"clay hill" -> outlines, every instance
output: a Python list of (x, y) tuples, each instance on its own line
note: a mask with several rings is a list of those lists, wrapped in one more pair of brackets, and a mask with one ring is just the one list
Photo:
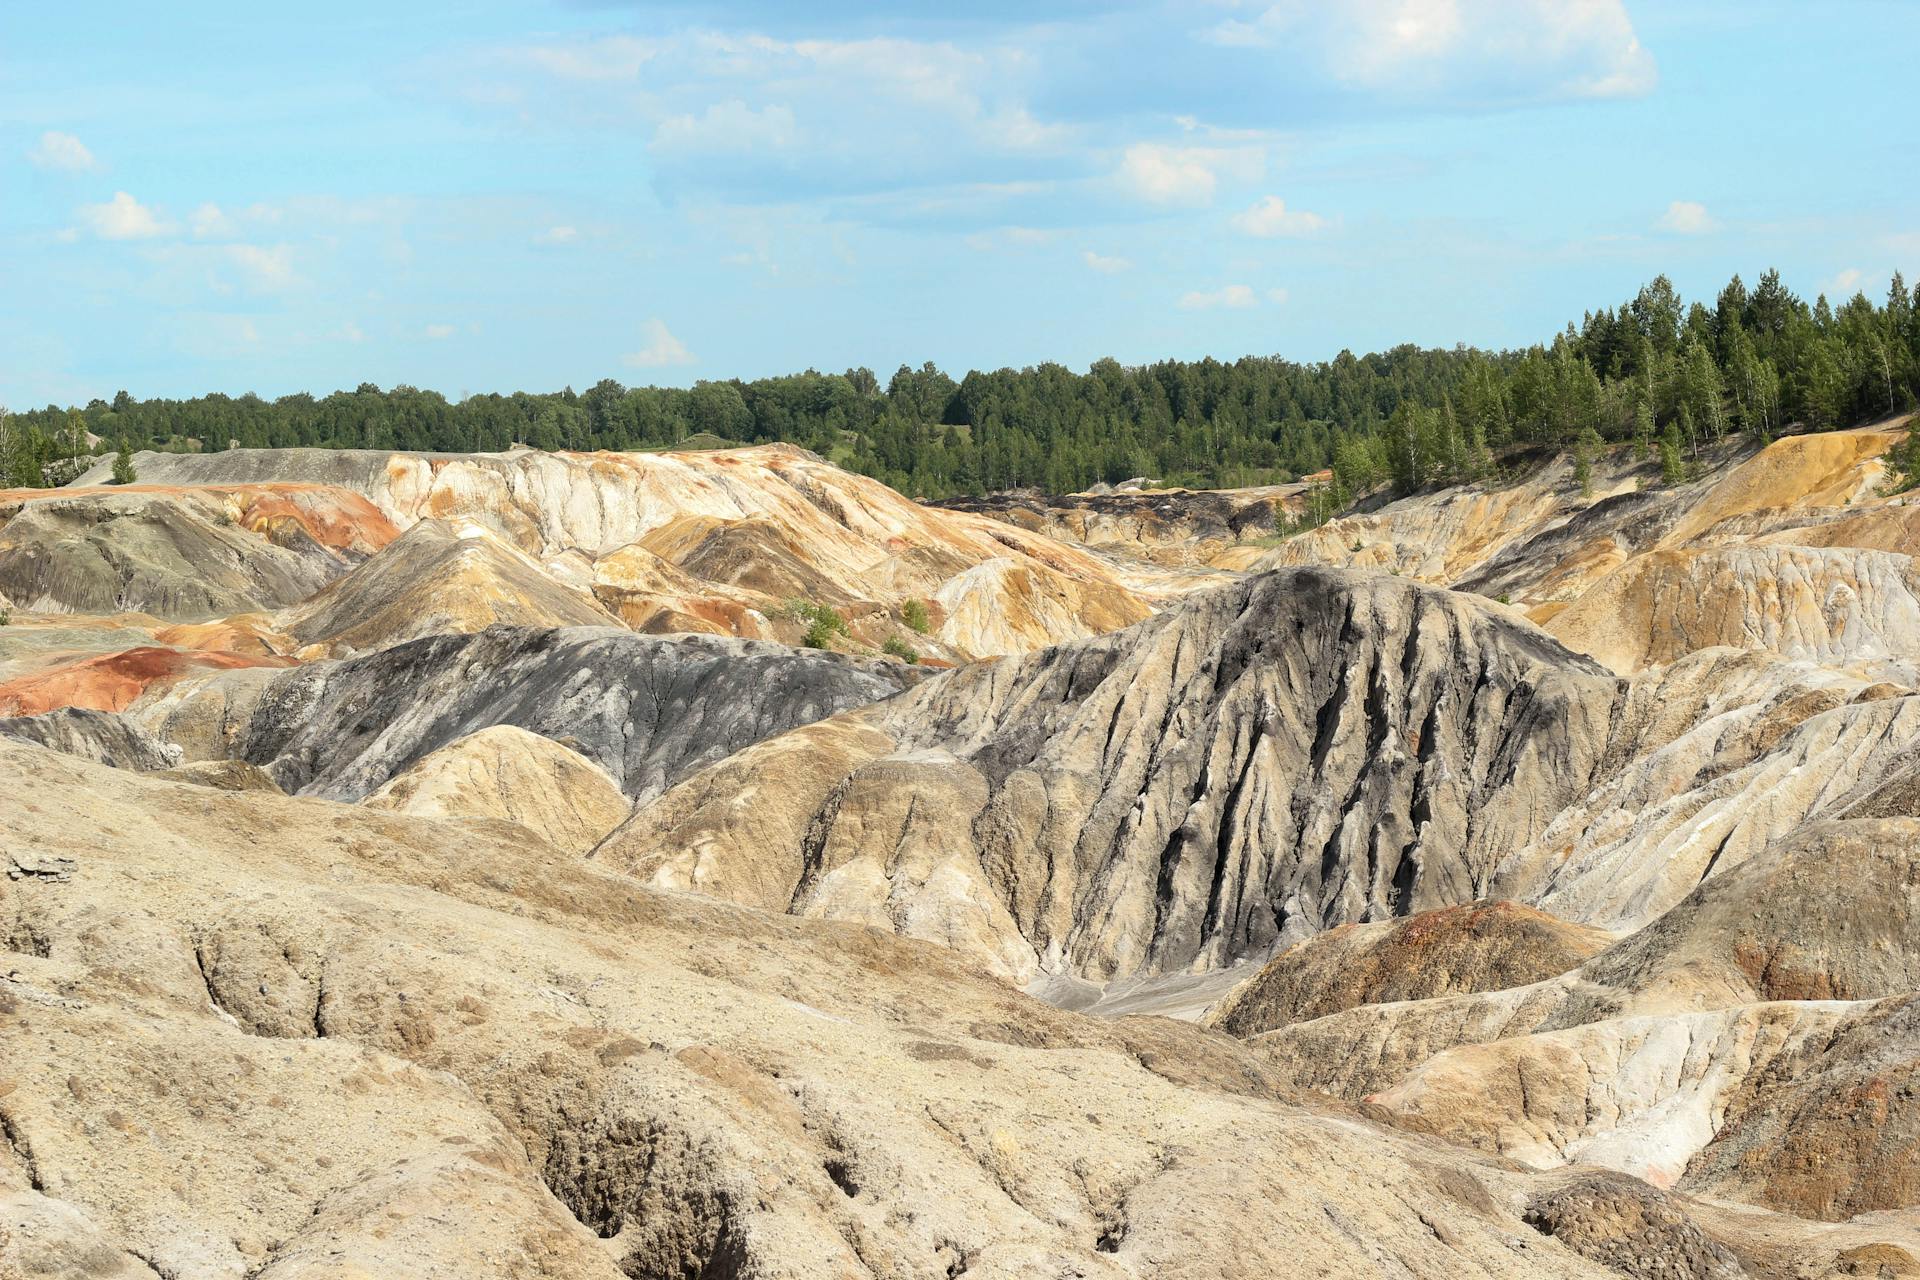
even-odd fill
[(785, 446), (705, 453), (433, 455), (292, 450), (139, 457), (140, 481), (0, 497), (0, 941), (0, 1275), (175, 1277), (1452, 1277), (1811, 1278), (1920, 1276), (1920, 502), (1885, 491), (1893, 424), (1707, 451), (1681, 484), (1623, 448), (1598, 460), (1584, 492), (1565, 458), (1520, 459), (1500, 482), (1363, 502), (1321, 527), (1290, 534), (1303, 490), (1002, 495), (928, 507)]

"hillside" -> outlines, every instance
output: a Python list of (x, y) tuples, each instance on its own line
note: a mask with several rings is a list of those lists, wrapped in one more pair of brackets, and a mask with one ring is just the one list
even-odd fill
[(1712, 450), (1678, 483), (1624, 448), (1598, 456), (1585, 489), (1556, 457), (1505, 484), (1436, 487), (1294, 532), (1301, 492), (1156, 489), (925, 505), (789, 447), (686, 453), (437, 455), (299, 450), (140, 457), (142, 485), (15, 493), (0, 502), (0, 564), (13, 610), (0, 635), (0, 857), (0, 929), (15, 957), (0, 1009), (29, 1033), (0, 1037), (0, 1270), (140, 1275), (369, 1275), (1100, 1276), (1812, 1276), (1893, 1273), (1920, 1255), (1914, 850), (1920, 847), (1920, 507), (1884, 491), (1896, 425)]

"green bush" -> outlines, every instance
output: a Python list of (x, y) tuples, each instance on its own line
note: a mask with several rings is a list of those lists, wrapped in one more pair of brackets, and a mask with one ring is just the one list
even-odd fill
[(11, 621), (11, 609), (5, 606), (0, 606), (0, 628), (9, 625)]
[(917, 664), (919, 660), (919, 654), (897, 636), (889, 636), (883, 644), (882, 653), (898, 658), (908, 664)]
[(111, 473), (112, 483), (116, 485), (126, 485), (134, 483), (137, 478), (133, 457), (124, 435), (120, 440)]
[(901, 606), (901, 619), (907, 627), (919, 634), (926, 635), (930, 630), (930, 620), (924, 602), (918, 599), (909, 599)]
[(1890, 479), (1887, 487), (1889, 492), (1898, 493), (1920, 486), (1920, 422), (1910, 427), (1906, 440), (1888, 455), (1887, 462), (1890, 474)]
[(807, 647), (827, 649), (835, 635), (846, 635), (849, 631), (848, 623), (840, 613), (829, 606), (802, 599), (795, 599), (788, 602), (785, 612), (789, 619), (807, 624), (802, 643)]

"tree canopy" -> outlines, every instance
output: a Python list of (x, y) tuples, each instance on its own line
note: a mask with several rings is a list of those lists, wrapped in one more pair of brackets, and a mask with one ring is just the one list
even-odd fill
[(1350, 492), (1389, 482), (1401, 491), (1488, 474), (1501, 452), (1518, 447), (1574, 449), (1587, 457), (1606, 441), (1634, 440), (1651, 455), (1696, 450), (1703, 441), (1739, 430), (1764, 439), (1788, 430), (1830, 430), (1912, 408), (1920, 397), (1920, 294), (1896, 275), (1883, 305), (1857, 294), (1835, 310), (1824, 296), (1808, 305), (1768, 270), (1751, 289), (1737, 276), (1710, 303), (1684, 300), (1663, 275), (1618, 306), (1589, 312), (1548, 341), (1515, 351), (1399, 348), (1305, 364), (1275, 356), (1126, 365), (1104, 358), (1080, 374), (1056, 363), (951, 376), (931, 364), (901, 367), (884, 383), (868, 368), (698, 383), (690, 388), (628, 387), (608, 378), (581, 392), (486, 394), (451, 402), (434, 391), (366, 384), (321, 397), (212, 394), (188, 400), (116, 398), (73, 409), (54, 406), (14, 414), (0, 450), (18, 484), (34, 473), (52, 477), (76, 439), (129, 440), (136, 449), (312, 446), (461, 452), (502, 450), (517, 442), (544, 449), (645, 449), (697, 443), (790, 441), (920, 497), (1029, 486), (1062, 492), (1141, 475), (1169, 483), (1220, 486), (1279, 481), (1332, 467)]

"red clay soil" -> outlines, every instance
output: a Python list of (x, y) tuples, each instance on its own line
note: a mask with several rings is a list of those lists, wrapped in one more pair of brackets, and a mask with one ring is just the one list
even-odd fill
[(143, 646), (25, 675), (0, 685), (0, 716), (34, 715), (66, 706), (115, 712), (127, 708), (147, 687), (194, 672), (264, 666), (281, 667), (296, 665), (293, 659), (218, 652), (198, 652)]
[(370, 555), (398, 537), (401, 530), (362, 494), (337, 486), (296, 482), (265, 482), (256, 484), (192, 486), (135, 485), (0, 491), (0, 515), (11, 507), (38, 501), (139, 494), (178, 497), (194, 496), (235, 499), (240, 507), (239, 523), (254, 532), (269, 536), (276, 525), (295, 524), (317, 543), (335, 550), (353, 549)]
[(375, 553), (399, 536), (401, 530), (363, 495), (338, 487), (317, 485), (265, 484), (238, 490), (242, 501), (241, 523), (250, 530), (270, 535), (276, 524), (296, 523), (315, 541), (333, 550), (355, 549), (367, 554)]

